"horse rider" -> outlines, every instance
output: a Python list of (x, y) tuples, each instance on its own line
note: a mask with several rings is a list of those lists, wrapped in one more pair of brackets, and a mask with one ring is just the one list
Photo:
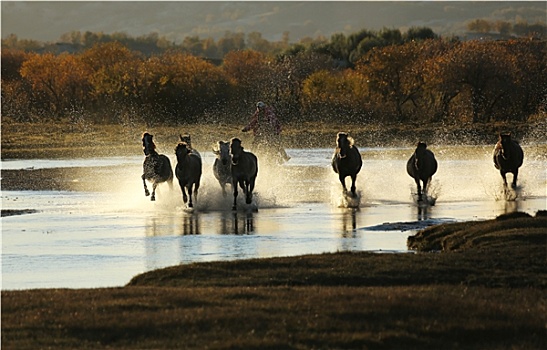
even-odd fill
[(281, 140), (280, 136), (282, 128), (279, 120), (276, 116), (273, 107), (265, 104), (265, 103), (261, 101), (256, 103), (256, 110), (252, 116), (250, 121), (242, 130), (242, 132), (246, 132), (252, 129), (255, 139), (255, 143), (258, 145), (262, 145), (266, 144), (277, 148), (283, 159), (286, 161), (290, 159), (281, 145)]

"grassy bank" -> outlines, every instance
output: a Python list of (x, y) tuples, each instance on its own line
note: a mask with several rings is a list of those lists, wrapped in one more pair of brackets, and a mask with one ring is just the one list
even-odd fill
[[(86, 157), (109, 156), (142, 155), (141, 137), (143, 132), (148, 130), (155, 135), (155, 140), (160, 151), (169, 153), (177, 142), (179, 134), (190, 133), (197, 149), (208, 150), (219, 140), (228, 140), (233, 137), (241, 137), (244, 143), (251, 142), (251, 135), (240, 131), (245, 121), (240, 125), (216, 125), (210, 124), (198, 125), (148, 127), (144, 125), (84, 125), (65, 122), (49, 123), (17, 123), (5, 118), (2, 121), (2, 159)], [(344, 125), (317, 123), (295, 123), (284, 126), (283, 141), (286, 148), (333, 147), (337, 131), (350, 131), (360, 147), (398, 146), (412, 146), (420, 139), (432, 144), (494, 144), (497, 140), (497, 133), (501, 131), (512, 131), (517, 139), (527, 143), (546, 142), (547, 123), (510, 124), (510, 123), (461, 125), (448, 126), (442, 125)]]
[(186, 348), (191, 349), (279, 349), (354, 349), (358, 348), (395, 349), (542, 349), (547, 346), (545, 335), (547, 278), (545, 255), (547, 218), (539, 215), (535, 217), (514, 217), (465, 224), (447, 224), (430, 228), (419, 235), (420, 247), (429, 249), (445, 238), (458, 239), (466, 244), (450, 245), (440, 252), (408, 254), (341, 253), (285, 258), (259, 259), (229, 262), (201, 263), (171, 267), (136, 276), (125, 287), (81, 290), (51, 289), (2, 292), (2, 347), (19, 349), (46, 348), (67, 349), (71, 348), (160, 349)]

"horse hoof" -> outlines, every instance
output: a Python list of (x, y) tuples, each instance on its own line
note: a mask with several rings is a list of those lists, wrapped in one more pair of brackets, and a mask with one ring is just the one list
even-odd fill
[(145, 196), (150, 196), (150, 195), (149, 191), (145, 191)]
[(155, 201), (155, 197), (153, 197), (155, 196), (151, 197), (151, 201)]

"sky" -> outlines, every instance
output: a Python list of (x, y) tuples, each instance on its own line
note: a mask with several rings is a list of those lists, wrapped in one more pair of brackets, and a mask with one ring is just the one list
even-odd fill
[(530, 23), (545, 22), (547, 17), (546, 1), (485, 1), (481, 2), (465, 1), (171, 1), (9, 1), (1, 0), (1, 33), (2, 39), (13, 33), (20, 39), (30, 39), (46, 42), (57, 42), (63, 34), (73, 31), (113, 33), (122, 32), (135, 37), (155, 33), (179, 44), (186, 36), (198, 36), (202, 39), (209, 37), (218, 39), (228, 31), (245, 33), (260, 32), (264, 38), (270, 41), (281, 40), (284, 32), (289, 32), (289, 40), (294, 43), (305, 37), (315, 38), (321, 36), (328, 38), (337, 33), (349, 34), (363, 29), (378, 30), (385, 28), (405, 30), (411, 27), (427, 26), (433, 29), (435, 33), (443, 35), (462, 35), (465, 31), (467, 22), (476, 18), (514, 22), (524, 20)]

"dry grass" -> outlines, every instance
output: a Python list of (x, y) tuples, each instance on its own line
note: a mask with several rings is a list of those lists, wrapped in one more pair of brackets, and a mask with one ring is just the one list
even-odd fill
[(541, 295), (538, 290), (526, 289), (511, 292), (490, 288), (440, 285), (436, 286), (402, 287), (345, 287), (323, 286), (301, 287), (218, 287), (176, 288), (134, 287), (94, 290), (41, 290), (3, 293), (2, 346), (9, 349), (54, 348), (58, 349), (67, 348), (172, 349), (176, 348), (199, 349), (305, 349), (320, 348), (353, 349), (357, 348), (418, 349), (460, 348), (492, 349), (513, 348), (540, 349), (544, 344), (544, 306), (538, 305)]

